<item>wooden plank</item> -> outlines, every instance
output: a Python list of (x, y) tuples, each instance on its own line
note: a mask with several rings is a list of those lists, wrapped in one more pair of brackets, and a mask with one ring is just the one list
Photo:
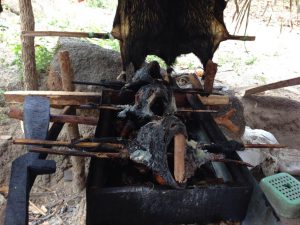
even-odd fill
[(8, 91), (10, 92), (5, 92), (4, 97), (5, 95), (5, 101), (9, 103), (23, 103), (26, 96), (39, 96), (46, 97), (50, 99), (50, 104), (53, 105), (62, 106), (66, 106), (70, 105), (77, 106), (93, 103), (95, 104), (96, 103), (100, 102), (100, 97), (101, 99), (102, 93), (100, 92), (78, 92), (56, 91)]
[(244, 96), (248, 96), (254, 94), (262, 92), (269, 90), (271, 90), (286, 87), (298, 85), (300, 85), (300, 77), (295, 77), (297, 78), (294, 78), (277, 82), (265, 85), (264, 85), (254, 88), (246, 90)]

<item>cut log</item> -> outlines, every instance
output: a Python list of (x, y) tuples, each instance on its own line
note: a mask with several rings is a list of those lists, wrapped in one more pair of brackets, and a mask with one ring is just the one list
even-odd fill
[(246, 90), (244, 96), (248, 96), (254, 94), (266, 91), (280, 88), (287, 87), (291, 86), (300, 85), (300, 77), (296, 77), (296, 78), (285, 80), (269, 84), (265, 85), (250, 89)]

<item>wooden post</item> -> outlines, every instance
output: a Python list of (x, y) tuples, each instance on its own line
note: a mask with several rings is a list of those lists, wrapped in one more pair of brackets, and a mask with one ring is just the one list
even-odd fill
[[(59, 53), (59, 58), (62, 80), (63, 90), (66, 91), (75, 91), (75, 87), (72, 83), (74, 75), (68, 51), (64, 51)], [(81, 191), (85, 188), (85, 160), (84, 158), (72, 156), (71, 159), (73, 175), (73, 190), (76, 194), (77, 193)], [(69, 139), (71, 140), (80, 138), (80, 132), (79, 134), (78, 124), (68, 124), (68, 131)], [(71, 114), (76, 115), (76, 108), (73, 108)]]
[[(24, 82), (24, 86), (25, 90), (37, 90), (38, 88), (38, 79), (36, 69), (35, 54), (34, 41), (34, 37), (27, 37), (21, 36), (22, 48), (22, 57), (24, 68), (23, 74)], [(21, 31), (34, 31), (35, 24), (33, 12), (32, 7), (31, 0), (19, 0), (20, 15), (21, 25)]]

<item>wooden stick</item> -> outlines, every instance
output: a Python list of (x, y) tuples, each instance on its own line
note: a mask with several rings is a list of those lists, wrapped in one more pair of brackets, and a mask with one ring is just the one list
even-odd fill
[(225, 159), (211, 159), (211, 161), (220, 162), (227, 163), (231, 163), (244, 166), (253, 167), (254, 167), (254, 166), (246, 162), (241, 161), (237, 160)]
[(29, 200), (29, 205), (35, 210), (44, 216), (46, 216), (46, 213), (32, 202)]
[(186, 112), (201, 113), (215, 113), (219, 111), (214, 110), (206, 110), (194, 109), (184, 108), (180, 108), (176, 110), (178, 111), (176, 112)]
[(214, 118), (215, 122), (219, 125), (221, 125), (225, 127), (233, 133), (237, 134), (239, 132), (240, 128), (233, 123), (230, 119), (236, 112), (236, 109), (232, 108), (226, 113), (225, 114), (218, 117)]
[(14, 141), (13, 139), (13, 144), (20, 145), (38, 145), (51, 147), (54, 146), (59, 146), (73, 148), (92, 148), (105, 147), (115, 149), (120, 149), (124, 148), (124, 145), (122, 144), (113, 143), (95, 142), (82, 142), (74, 143), (62, 141), (52, 141), (46, 140), (28, 139), (15, 139)]
[(244, 144), (244, 147), (247, 148), (287, 148), (287, 146), (286, 145), (274, 144)]
[(232, 40), (247, 41), (255, 41), (256, 37), (254, 36), (244, 36), (234, 35), (230, 35), (224, 40)]
[(250, 89), (246, 90), (244, 96), (248, 96), (254, 94), (266, 91), (290, 86), (300, 85), (300, 77), (296, 77), (296, 78), (285, 80), (269, 84), (265, 85)]
[(22, 36), (27, 37), (46, 36), (50, 36), (69, 37), (76, 37), (89, 38), (108, 39), (110, 38), (110, 34), (108, 33), (102, 33), (84, 32), (76, 32), (58, 31), (23, 31), (22, 34)]
[(106, 158), (128, 158), (128, 157), (125, 151), (123, 153), (99, 152), (86, 152), (74, 150), (53, 149), (39, 147), (33, 147), (29, 149), (29, 152), (33, 152), (50, 154), (61, 155), (73, 156), (82, 157), (87, 157)]
[(183, 183), (185, 180), (185, 161), (186, 143), (186, 139), (184, 135), (182, 134), (176, 134), (174, 137), (174, 176), (175, 180), (179, 183)]
[[(112, 96), (115, 92), (118, 96), (118, 92), (116, 92), (106, 90), (102, 90), (102, 92), (73, 92), (57, 91), (9, 91), (4, 93), (6, 103), (23, 103), (25, 96), (39, 96), (46, 97), (50, 99), (50, 104), (58, 106), (65, 106), (69, 105), (78, 106), (92, 104), (99, 104), (103, 92), (112, 93)], [(198, 97), (204, 105), (225, 105), (229, 104), (229, 96), (214, 95), (210, 95), (206, 97), (204, 96), (198, 95)], [(176, 102), (180, 100), (180, 95), (185, 95), (185, 93), (175, 93)]]
[[(51, 114), (50, 117), (50, 121), (52, 122), (67, 123), (78, 124), (93, 125), (97, 125), (98, 119), (99, 118), (93, 117), (78, 116), (70, 115), (55, 115)], [(9, 112), (8, 115), (10, 118), (16, 119), (23, 120), (23, 111), (20, 109), (13, 107), (11, 107)]]

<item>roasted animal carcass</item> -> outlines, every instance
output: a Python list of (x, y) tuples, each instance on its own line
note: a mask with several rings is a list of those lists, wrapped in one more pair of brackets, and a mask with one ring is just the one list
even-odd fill
[(226, 0), (118, 0), (118, 4), (111, 34), (120, 41), (120, 45), (123, 68), (123, 75), (131, 62), (136, 70), (140, 68), (147, 55), (153, 54), (158, 56), (164, 60), (169, 67), (175, 62), (176, 57), (182, 54), (193, 53), (200, 59), (205, 69), (208, 59), (211, 59), (220, 42), (226, 39), (229, 35), (223, 20), (223, 12), (226, 6)]

